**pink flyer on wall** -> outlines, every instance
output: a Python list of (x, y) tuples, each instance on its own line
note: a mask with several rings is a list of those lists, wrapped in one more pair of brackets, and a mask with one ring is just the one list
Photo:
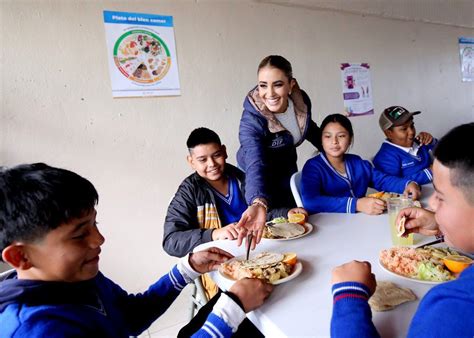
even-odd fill
[(343, 91), (344, 109), (346, 116), (358, 116), (374, 114), (372, 95), (372, 88), (370, 76), (370, 66), (366, 63), (354, 64), (356, 63), (341, 63), (341, 71)]

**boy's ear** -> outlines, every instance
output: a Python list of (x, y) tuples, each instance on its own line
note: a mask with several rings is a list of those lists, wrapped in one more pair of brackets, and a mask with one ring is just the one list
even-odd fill
[(221, 145), (221, 150), (223, 153), (225, 159), (229, 158), (228, 157), (226, 149), (226, 146), (225, 145)]
[(192, 167), (193, 170), (194, 168), (193, 160), (191, 154), (188, 154), (187, 156), (187, 160), (188, 164)]
[(32, 267), (31, 263), (26, 252), (24, 244), (20, 243), (15, 243), (6, 247), (2, 252), (2, 258), (4, 262), (6, 262), (14, 268), (22, 270), (26, 270)]
[(390, 129), (387, 129), (383, 131), (386, 137), (386, 138), (390, 140), (392, 137), (392, 133), (394, 132)]

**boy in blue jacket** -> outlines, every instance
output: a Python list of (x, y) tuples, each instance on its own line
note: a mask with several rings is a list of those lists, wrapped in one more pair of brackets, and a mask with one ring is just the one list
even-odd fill
[[(435, 159), (433, 166), (435, 192), (430, 199), (430, 206), (434, 211), (417, 208), (403, 209), (398, 218), (405, 216), (407, 220), (405, 225), (408, 232), (416, 232), (427, 235), (443, 234), (448, 245), (470, 253), (474, 253), (474, 151), (472, 147), (460, 148), (459, 144), (470, 144), (474, 131), (474, 122), (454, 128), (442, 138), (434, 151)], [(469, 266), (456, 280), (433, 287), (423, 298), (409, 328), (408, 337), (474, 337), (474, 266)], [(334, 302), (331, 330), (331, 337), (375, 337), (379, 336), (371, 320), (371, 312), (367, 300), (374, 293), (376, 282), (368, 262), (353, 261), (334, 269), (332, 278)]]
[(432, 182), (433, 176), (430, 167), (432, 163), (430, 152), (438, 141), (432, 137), (432, 135), (426, 132), (421, 132), (417, 137), (413, 116), (421, 113), (420, 111), (410, 112), (406, 109), (400, 106), (393, 106), (384, 110), (380, 116), (379, 120), (379, 124), (386, 137), (386, 139), (375, 156), (373, 162), (375, 168), (387, 174), (394, 176), (407, 178), (416, 182), (421, 185)]
[[(139, 334), (146, 329), (168, 308), (184, 287), (202, 273), (209, 271), (233, 256), (223, 250), (212, 248), (186, 256), (166, 275), (162, 277), (142, 294), (129, 294), (99, 271), (99, 257), (104, 239), (97, 227), (95, 206), (98, 201), (98, 195), (93, 185), (86, 179), (70, 171), (37, 163), (0, 170), (0, 248), (2, 260), (13, 267), (14, 271), (2, 275), (0, 283), (0, 325), (2, 337), (126, 337)], [(242, 280), (233, 285), (229, 293), (221, 295), (202, 327), (195, 333), (195, 337), (231, 336), (245, 317), (245, 313), (259, 306), (271, 291), (272, 286), (257, 280)]]

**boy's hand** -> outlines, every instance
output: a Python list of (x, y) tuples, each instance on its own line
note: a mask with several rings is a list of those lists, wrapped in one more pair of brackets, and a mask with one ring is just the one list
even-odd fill
[(289, 210), (287, 214), (288, 218), (291, 214), (297, 214), (295, 213), (304, 214), (305, 216), (305, 220), (307, 220), (309, 215), (308, 216), (308, 212), (303, 208), (297, 207)]
[(396, 223), (397, 225), (402, 217), (406, 217), (405, 228), (406, 230), (405, 234), (407, 235), (410, 233), (419, 233), (427, 236), (431, 236), (439, 234), (439, 228), (434, 216), (434, 213), (428, 210), (420, 208), (414, 207), (406, 208), (400, 211), (399, 215), (397, 217)]
[(212, 235), (212, 240), (216, 240), (225, 239), (233, 240), (237, 238), (239, 233), (237, 229), (236, 228), (236, 223), (231, 223), (222, 228), (213, 230)]
[(205, 273), (217, 269), (220, 265), (222, 263), (234, 257), (233, 255), (223, 250), (216, 247), (212, 247), (205, 250), (189, 254), (189, 262), (192, 268), (196, 271), (200, 273)]
[(369, 197), (365, 197), (357, 200), (356, 209), (356, 211), (362, 212), (366, 214), (373, 215), (378, 215), (383, 213), (385, 209), (385, 202), (382, 200), (377, 198)]
[(237, 223), (236, 228), (239, 232), (237, 240), (237, 245), (240, 246), (245, 238), (250, 234), (254, 235), (253, 236), (251, 243), (247, 243), (247, 247), (250, 244), (252, 251), (260, 241), (262, 237), (265, 224), (266, 220), (266, 209), (258, 204), (251, 204), (243, 214), (239, 222)]
[(433, 139), (433, 137), (430, 133), (426, 132), (420, 132), (416, 138), (420, 143), (422, 145), (427, 145), (431, 143)]
[(268, 297), (273, 290), (273, 285), (265, 282), (263, 280), (254, 278), (252, 279), (246, 278), (237, 281), (233, 285), (229, 290), (239, 298), (242, 303), (245, 312), (251, 311), (261, 306)]
[(371, 271), (371, 267), (370, 263), (366, 261), (362, 262), (355, 260), (344, 264), (333, 269), (332, 274), (332, 285), (343, 282), (357, 282), (365, 285), (369, 288), (371, 296), (375, 291), (376, 285), (375, 275)]
[(411, 197), (413, 200), (417, 200), (421, 196), (421, 192), (420, 187), (417, 183), (412, 181), (406, 187), (403, 193), (404, 196), (407, 197), (411, 195)]

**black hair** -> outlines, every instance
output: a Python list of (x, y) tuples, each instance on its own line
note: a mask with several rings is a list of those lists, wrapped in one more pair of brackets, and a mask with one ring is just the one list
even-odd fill
[(67, 170), (51, 167), (43, 163), (21, 165), (10, 168), (0, 168), (0, 253), (9, 245), (16, 241), (34, 242), (43, 238), (47, 233), (63, 224), (80, 217), (94, 208), (98, 201), (98, 194), (91, 182), (75, 173)]
[(461, 125), (450, 130), (446, 135), (441, 138), (434, 151), (435, 158), (444, 166), (450, 168), (450, 180), (452, 185), (462, 190), (467, 200), (471, 205), (474, 205), (474, 148), (468, 145), (472, 143), (472, 135), (474, 135), (474, 122)]
[(219, 146), (221, 145), (221, 141), (218, 135), (214, 131), (204, 127), (200, 127), (193, 130), (190, 134), (187, 140), (187, 146), (189, 150), (190, 150), (199, 145), (214, 143), (218, 144)]
[(354, 134), (351, 122), (350, 121), (347, 117), (341, 114), (332, 114), (327, 116), (326, 116), (320, 126), (321, 134), (324, 129), (329, 123), (339, 123), (349, 134), (352, 143), (354, 136)]
[(270, 55), (266, 57), (260, 62), (260, 63), (258, 67), (257, 74), (263, 68), (268, 66), (271, 67), (276, 68), (280, 70), (287, 76), (288, 80), (291, 80), (293, 77), (293, 73), (291, 64), (288, 60), (283, 57), (279, 55)]

